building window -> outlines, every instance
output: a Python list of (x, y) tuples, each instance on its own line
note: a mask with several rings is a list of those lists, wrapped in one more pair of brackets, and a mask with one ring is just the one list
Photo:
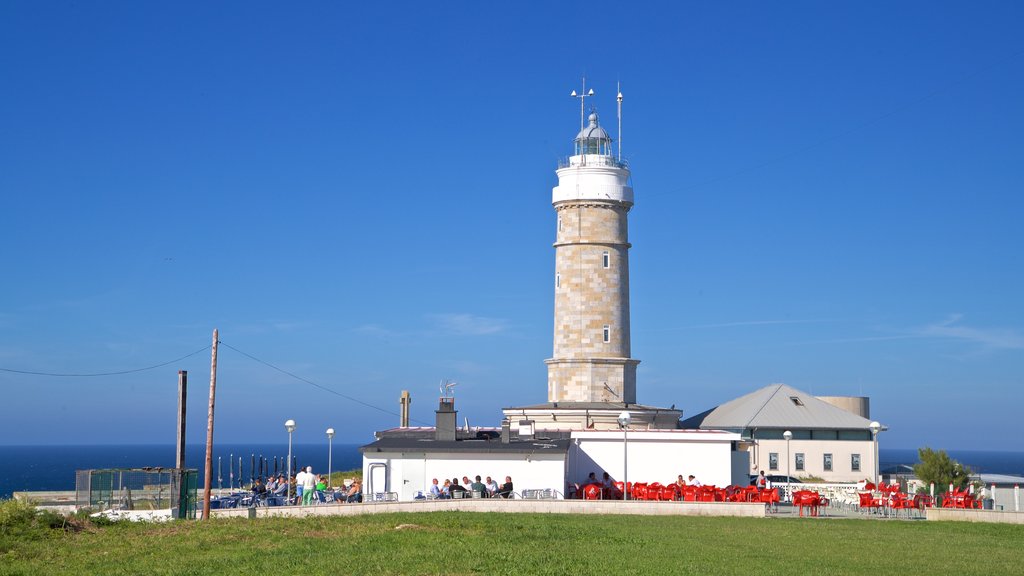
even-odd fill
[(560, 288), (560, 274), (556, 273), (556, 288)]
[(560, 233), (562, 230), (563, 225), (561, 216), (559, 216), (557, 220), (557, 229)]
[(823, 461), (823, 467), (824, 471), (831, 472), (833, 469), (833, 455), (829, 453), (825, 453)]
[(610, 342), (610, 326), (608, 325), (604, 325), (603, 328), (603, 342), (608, 343)]
[(805, 468), (805, 457), (804, 453), (795, 453), (795, 469), (798, 471), (803, 471)]
[(610, 267), (610, 255), (608, 251), (604, 251), (602, 256), (603, 260), (603, 267), (606, 269)]
[(769, 469), (778, 471), (779, 467), (779, 453), (769, 453)]
[(851, 471), (861, 471), (861, 454), (851, 454)]

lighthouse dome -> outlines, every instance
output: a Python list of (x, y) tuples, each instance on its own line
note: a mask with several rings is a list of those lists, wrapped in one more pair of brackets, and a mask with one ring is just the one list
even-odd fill
[(607, 132), (599, 125), (597, 112), (591, 112), (588, 118), (589, 124), (580, 131), (576, 138), (577, 141), (584, 140), (599, 140), (610, 141), (611, 139)]

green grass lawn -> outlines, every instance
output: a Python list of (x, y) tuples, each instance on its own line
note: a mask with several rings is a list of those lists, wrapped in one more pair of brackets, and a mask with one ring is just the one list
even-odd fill
[(836, 574), (988, 575), (1024, 573), (1024, 525), (822, 519), (607, 516), (444, 512), (344, 517), (229, 519), (150, 525), (125, 523), (31, 540), (0, 532), (0, 574), (306, 574), (509, 574), (576, 574), (590, 576), (665, 574), (729, 575)]

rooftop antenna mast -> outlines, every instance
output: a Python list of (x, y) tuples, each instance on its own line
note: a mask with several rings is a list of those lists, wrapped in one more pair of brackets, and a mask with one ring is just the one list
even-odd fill
[(620, 85), (617, 81), (617, 96), (618, 118), (618, 154), (617, 161), (621, 163), (622, 133), (622, 107), (623, 95), (621, 91)]
[(585, 127), (584, 120), (585, 122), (585, 99), (588, 97), (594, 96), (594, 92), (592, 88), (587, 93), (585, 81), (585, 75), (582, 79), (582, 91), (578, 94), (574, 89), (569, 96), (579, 98), (581, 103), (581, 127), (580, 132), (582, 133)]

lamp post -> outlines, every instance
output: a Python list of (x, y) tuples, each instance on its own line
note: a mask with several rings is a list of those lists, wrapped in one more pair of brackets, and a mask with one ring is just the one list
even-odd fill
[(787, 474), (786, 487), (787, 497), (792, 501), (790, 482), (790, 442), (794, 434), (789, 430), (785, 430), (783, 434), (784, 439), (786, 440), (787, 446)]
[(628, 472), (628, 428), (631, 422), (631, 415), (629, 411), (624, 411), (619, 414), (617, 421), (623, 431), (624, 463), (623, 484), (623, 497), (624, 501), (629, 499)]
[(292, 435), (296, 427), (295, 420), (290, 419), (285, 422), (285, 427), (289, 435), (288, 452), (288, 474), (286, 478), (289, 488), (288, 487), (286, 498), (291, 498), (291, 472), (292, 450)]
[(873, 482), (877, 487), (878, 483), (879, 466), (878, 459), (878, 433), (881, 431), (882, 427), (880, 423), (876, 421), (872, 421), (868, 426), (872, 433), (873, 447)]
[(331, 484), (332, 457), (332, 439), (335, 434), (335, 430), (333, 428), (329, 428), (325, 431), (329, 441), (329, 460), (327, 480), (328, 486), (332, 485)]

